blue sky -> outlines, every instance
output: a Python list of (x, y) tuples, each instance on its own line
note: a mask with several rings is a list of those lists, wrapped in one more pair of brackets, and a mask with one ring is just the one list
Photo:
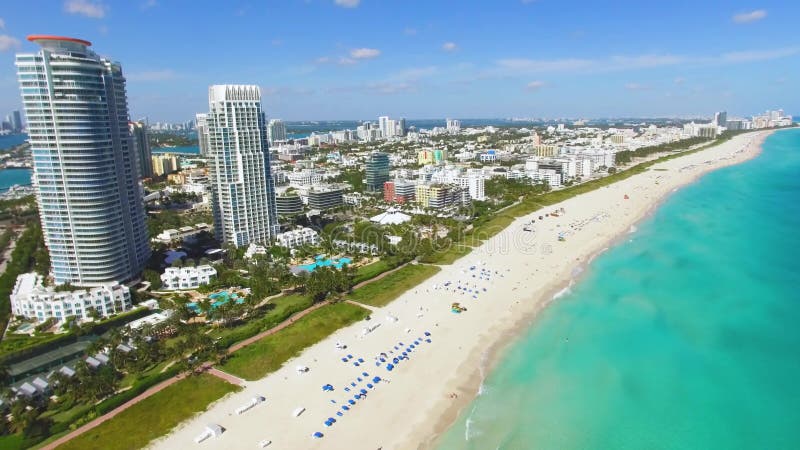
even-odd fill
[(564, 117), (659, 116), (709, 115), (724, 108), (731, 115), (749, 115), (772, 107), (800, 113), (800, 36), (800, 1), (609, 1), (503, 0), (266, 0), (118, 0), (4, 0), (0, 13), (0, 114), (20, 107), (13, 63), (14, 52), (34, 51), (37, 46), (24, 40), (28, 34), (56, 34), (92, 40), (95, 51), (121, 62), (127, 77), (132, 117), (182, 122), (207, 109), (207, 85), (225, 83), (260, 84), (267, 116), (294, 120), (363, 119), (385, 114), (410, 118)]

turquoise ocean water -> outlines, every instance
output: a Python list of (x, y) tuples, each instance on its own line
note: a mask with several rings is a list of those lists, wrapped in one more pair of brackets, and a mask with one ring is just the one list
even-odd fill
[(768, 137), (762, 154), (754, 160), (713, 172), (675, 193), (626, 240), (597, 258), (571, 292), (554, 302), (503, 356), (484, 382), (481, 395), (466, 409), (442, 439), (439, 450), (472, 449), (800, 449), (800, 263), (800, 130), (785, 130)]

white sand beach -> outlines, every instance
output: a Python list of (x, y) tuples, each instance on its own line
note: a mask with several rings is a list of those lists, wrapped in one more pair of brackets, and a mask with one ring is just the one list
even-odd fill
[[(171, 434), (150, 444), (154, 449), (257, 449), (261, 440), (270, 440), (269, 449), (406, 449), (429, 448), (477, 393), (483, 376), (498, 352), (561, 290), (584, 268), (591, 258), (625, 233), (674, 190), (687, 184), (708, 171), (755, 157), (769, 131), (741, 135), (713, 148), (660, 163), (641, 174), (557, 204), (520, 219), (463, 258), (383, 308), (375, 309), (370, 319), (341, 330), (301, 354), (278, 371), (258, 381), (248, 382), (242, 391), (224, 398), (174, 430)], [(195, 438), (210, 424), (218, 424), (226, 430), (220, 435), (195, 444)], [(258, 395), (267, 399), (238, 416), (236, 410)], [(404, 351), (409, 355), (390, 372), (385, 366)], [(458, 301), (468, 310), (459, 314), (451, 312), (451, 304)], [(389, 360), (376, 366), (376, 357), (384, 352)], [(308, 366), (308, 373), (297, 373), (296, 366)], [(337, 420), (330, 427), (324, 424), (328, 417)], [(333, 392), (323, 392), (322, 386), (331, 384)], [(292, 413), (298, 408), (306, 408), (297, 418)], [(346, 343), (347, 349), (337, 349), (336, 342)], [(538, 217), (558, 211), (558, 217)], [(314, 432), (322, 432), (323, 438), (312, 438)], [(352, 363), (360, 358), (365, 361), (357, 367)], [(363, 329), (380, 325), (365, 335)], [(364, 388), (367, 396), (354, 398)]]

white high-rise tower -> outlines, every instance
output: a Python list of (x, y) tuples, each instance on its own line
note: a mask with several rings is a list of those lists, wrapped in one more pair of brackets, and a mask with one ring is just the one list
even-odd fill
[(260, 88), (252, 85), (214, 85), (209, 88), (209, 112), (207, 116), (207, 132), (215, 227), (218, 241), (238, 247), (248, 246), (251, 242), (269, 244), (279, 230), (277, 218), (274, 184), (271, 174), (265, 117), (262, 111)]
[(27, 38), (43, 47), (37, 53), (17, 54), (15, 63), (27, 120), (34, 167), (33, 180), (44, 237), (50, 255), (52, 275), (56, 283), (92, 286), (114, 281), (127, 281), (139, 276), (150, 253), (148, 242), (137, 158), (130, 133), (125, 79), (119, 64), (94, 53), (88, 41), (64, 37), (35, 35)]

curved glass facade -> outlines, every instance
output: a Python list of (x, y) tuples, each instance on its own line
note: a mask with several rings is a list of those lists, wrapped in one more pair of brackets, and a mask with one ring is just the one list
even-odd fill
[(125, 81), (120, 65), (97, 55), (83, 42), (53, 36), (33, 39), (43, 47), (37, 54), (17, 54), (16, 61), (19, 83), (27, 119), (34, 166), (33, 180), (44, 234), (51, 261), (51, 273), (56, 283), (90, 286), (112, 281), (125, 281), (138, 277), (149, 255), (138, 163), (130, 133)]

